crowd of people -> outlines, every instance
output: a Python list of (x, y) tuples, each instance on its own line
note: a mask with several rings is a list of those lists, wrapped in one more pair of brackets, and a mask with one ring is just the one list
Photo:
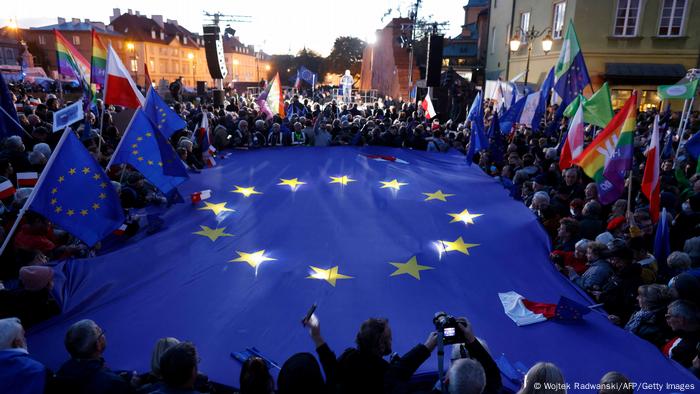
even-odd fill
[[(698, 112), (692, 113), (684, 137), (679, 137), (679, 112), (662, 114), (663, 128), (676, 135), (667, 140), (676, 155), (665, 156), (660, 168), (661, 202), (670, 231), (670, 248), (664, 251), (654, 246), (658, 225), (654, 223), (640, 185), (655, 109), (639, 113), (634, 142), (635, 165), (623, 196), (611, 205), (600, 204), (597, 186), (577, 166), (561, 171), (558, 164), (558, 146), (567, 123), (563, 121), (551, 135), (516, 124), (499, 155), (491, 150), (477, 152), (473, 163), (494, 178), (533, 211), (552, 241), (551, 261), (565, 278), (583, 289), (608, 315), (611, 323), (656, 345), (660, 351), (700, 377), (700, 180), (695, 161), (684, 153), (683, 145), (700, 127)], [(233, 388), (209, 381), (197, 368), (198, 357), (195, 345), (164, 337), (155, 345), (151, 371), (140, 375), (109, 370), (101, 356), (106, 344), (105, 334), (93, 320), (77, 321), (66, 333), (65, 346), (71, 357), (58, 371), (50, 371), (28, 355), (23, 330), (61, 312), (52, 295), (53, 273), (48, 261), (99, 254), (102, 244), (90, 248), (40, 215), (28, 211), (3, 256), (0, 271), (0, 392), (83, 392), (98, 393), (139, 392), (144, 393), (233, 392)], [(374, 145), (439, 152), (468, 151), (471, 122), (427, 120), (420, 106), (388, 98), (373, 105), (338, 104), (330, 98), (287, 95), (286, 116), (265, 117), (250, 95), (233, 93), (218, 107), (204, 98), (186, 102), (171, 102), (173, 110), (185, 120), (188, 127), (172, 135), (170, 142), (190, 171), (199, 172), (204, 166), (209, 142), (221, 153), (233, 149), (253, 149), (282, 146)], [(435, 334), (400, 358), (383, 359), (391, 353), (391, 329), (385, 319), (369, 319), (361, 326), (356, 339), (357, 346), (337, 358), (321, 336), (317, 318), (306, 321), (321, 365), (311, 353), (295, 354), (284, 364), (275, 384), (263, 359), (251, 358), (242, 366), (240, 393), (297, 393), (418, 392), (410, 378), (435, 348)], [(52, 114), (67, 104), (51, 93), (40, 99), (15, 86), (12, 90), (24, 135), (5, 138), (0, 148), (0, 184), (9, 180), (17, 191), (0, 202), (0, 242), (4, 238), (32, 190), (17, 183), (16, 173), (42, 171), (61, 135), (52, 131)], [(460, 325), (468, 342), (458, 347), (444, 382), (450, 393), (497, 393), (502, 389), (500, 374), (485, 345), (474, 336), (470, 324), (463, 318)], [(134, 219), (133, 211), (151, 205), (166, 205), (171, 202), (134, 169), (117, 167), (107, 170), (128, 217), (126, 237), (143, 230), (144, 222)], [(96, 114), (73, 128), (93, 157), (106, 166), (124, 131), (113, 122), (121, 108), (105, 107), (98, 101)], [(565, 378), (555, 365), (541, 362), (528, 371), (521, 393), (536, 393), (537, 382), (565, 383)], [(602, 387), (626, 387), (631, 390), (600, 392), (632, 392), (624, 375), (612, 371), (601, 379)], [(486, 100), (484, 122), (488, 128), (499, 105)], [(198, 131), (203, 123), (210, 125), (208, 144)], [(548, 108), (544, 123), (553, 123), (556, 105)], [(587, 140), (594, 138), (594, 130), (588, 130)], [(431, 384), (424, 392), (440, 388)]]

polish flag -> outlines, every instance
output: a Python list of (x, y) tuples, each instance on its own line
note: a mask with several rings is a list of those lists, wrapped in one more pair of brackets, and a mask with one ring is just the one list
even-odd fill
[(16, 174), (17, 183), (18, 187), (34, 187), (38, 180), (38, 172), (23, 172)]
[(0, 200), (3, 200), (10, 197), (14, 195), (16, 191), (14, 185), (12, 184), (10, 180), (5, 180), (4, 182), (0, 183)]
[(540, 303), (527, 300), (522, 296), (514, 291), (504, 293), (499, 293), (499, 297), (506, 313), (518, 326), (528, 325), (545, 321), (556, 315), (557, 304)]
[(425, 115), (426, 119), (430, 119), (436, 116), (436, 112), (434, 108), (429, 93), (422, 102), (421, 106), (425, 112)]
[(127, 224), (122, 224), (119, 228), (113, 231), (113, 234), (120, 236), (124, 235), (127, 228)]
[(579, 105), (575, 114), (571, 121), (570, 126), (561, 153), (559, 165), (560, 169), (564, 170), (571, 167), (573, 165), (573, 161), (583, 152), (585, 131), (584, 132), (583, 111), (583, 105)]
[(191, 202), (194, 204), (210, 198), (211, 196), (211, 190), (207, 189), (209, 190), (198, 191), (200, 192), (195, 192), (191, 194)]
[(144, 105), (145, 99), (132, 79), (128, 71), (121, 61), (119, 57), (110, 44), (108, 48), (104, 94), (104, 103), (107, 105), (118, 105), (130, 108), (138, 108)]
[(654, 120), (652, 136), (649, 146), (646, 152), (646, 162), (641, 189), (643, 193), (648, 199), (650, 203), (650, 213), (653, 223), (658, 222), (660, 209), (660, 187), (659, 176), (660, 170), (659, 147), (659, 116), (657, 114)]

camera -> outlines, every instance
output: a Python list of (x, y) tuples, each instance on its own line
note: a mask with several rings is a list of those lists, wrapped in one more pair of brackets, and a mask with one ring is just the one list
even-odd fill
[(464, 336), (462, 331), (459, 326), (459, 322), (454, 317), (449, 315), (444, 312), (438, 312), (434, 315), (433, 322), (437, 330), (443, 333), (443, 343), (447, 345), (466, 342), (466, 338)]

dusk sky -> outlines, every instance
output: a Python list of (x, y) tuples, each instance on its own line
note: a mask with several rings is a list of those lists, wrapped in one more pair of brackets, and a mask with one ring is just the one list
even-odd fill
[[(406, 16), (414, 1), (404, 0), (366, 0), (346, 1), (324, 0), (284, 1), (259, 0), (255, 1), (226, 1), (200, 0), (195, 2), (178, 0), (122, 0), (115, 3), (71, 0), (53, 1), (40, 0), (32, 2), (30, 7), (21, 2), (9, 2), (3, 5), (3, 16), (0, 20), (0, 26), (8, 25), (10, 18), (16, 18), (21, 27), (55, 25), (57, 17), (88, 19), (108, 23), (113, 8), (119, 7), (124, 14), (129, 8), (140, 11), (142, 15), (162, 14), (165, 19), (176, 19), (181, 25), (194, 32), (201, 32), (205, 18), (202, 11), (251, 16), (250, 23), (232, 23), (239, 37), (246, 44), (252, 44), (271, 54), (295, 53), (304, 46), (326, 55), (330, 52), (335, 38), (344, 35), (354, 36), (367, 41), (375, 30), (387, 24), (392, 17)], [(469, 0), (424, 0), (419, 11), (419, 17), (433, 15), (433, 20), (449, 22), (447, 37), (459, 34), (464, 18), (463, 7)], [(382, 21), (382, 17), (390, 8), (393, 12)]]

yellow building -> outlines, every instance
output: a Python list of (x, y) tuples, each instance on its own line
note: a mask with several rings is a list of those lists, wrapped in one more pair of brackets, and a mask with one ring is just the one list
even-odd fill
[[(614, 106), (619, 107), (635, 88), (640, 92), (641, 107), (658, 106), (657, 86), (661, 84), (673, 84), (684, 76), (687, 69), (700, 67), (700, 24), (696, 23), (700, 18), (700, 1), (696, 0), (499, 0), (491, 2), (491, 13), (489, 45), (487, 60), (487, 79), (512, 78), (526, 69), (528, 49), (522, 33), (523, 43), (517, 52), (510, 52), (508, 43), (517, 31), (528, 31), (532, 29), (543, 34), (532, 42), (528, 82), (541, 84), (550, 68), (557, 62), (568, 23), (573, 20), (594, 90), (607, 80), (611, 87)], [(553, 39), (553, 46), (548, 53), (543, 52), (541, 41), (549, 33)]]
[(267, 81), (271, 78), (270, 72), (271, 66), (268, 56), (261, 52), (256, 52), (252, 45), (247, 46), (241, 43), (238, 37), (233, 37), (224, 35), (223, 44), (226, 64), (228, 69), (228, 74), (224, 81), (224, 83), (234, 88), (236, 82), (244, 82), (249, 83), (254, 82), (258, 82), (263, 79)]

